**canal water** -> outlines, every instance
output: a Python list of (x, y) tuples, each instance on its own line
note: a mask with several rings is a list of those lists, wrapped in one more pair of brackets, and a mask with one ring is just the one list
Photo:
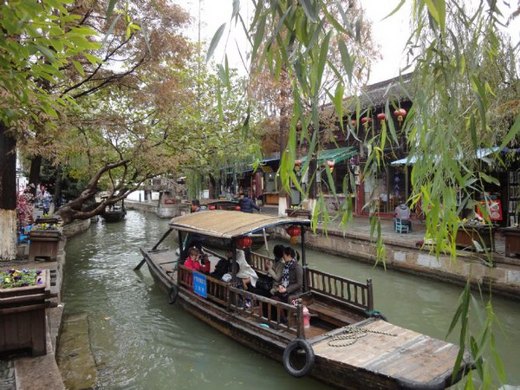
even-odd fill
[[(132, 270), (140, 261), (139, 247), (152, 247), (166, 230), (167, 222), (152, 215), (129, 211), (124, 222), (107, 224), (102, 221), (93, 224), (88, 231), (68, 240), (63, 286), (63, 298), (66, 318), (79, 317), (85, 319), (87, 330), (82, 337), (90, 350), (97, 377), (95, 388), (104, 389), (251, 389), (327, 389), (328, 387), (310, 378), (295, 379), (289, 376), (281, 364), (239, 345), (185, 312), (178, 305), (170, 305), (164, 293), (155, 285), (145, 265), (138, 273)], [(309, 265), (324, 271), (359, 280), (373, 279), (376, 308), (385, 314), (391, 322), (438, 338), (445, 338), (462, 288), (405, 274), (384, 270), (350, 260), (313, 251), (307, 251)], [(496, 329), (497, 346), (504, 361), (510, 384), (520, 385), (520, 347), (520, 305), (516, 302), (494, 297), (493, 306), (501, 326)], [(79, 373), (63, 372), (64, 380)], [(78, 387), (92, 384), (92, 378)], [(456, 335), (449, 338), (456, 341)]]

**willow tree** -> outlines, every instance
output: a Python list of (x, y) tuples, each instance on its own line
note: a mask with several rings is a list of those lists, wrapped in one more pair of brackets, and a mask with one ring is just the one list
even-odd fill
[[(325, 53), (326, 60), (331, 66), (323, 69), (319, 87), (311, 94), (297, 94), (301, 100), (300, 108), (306, 112), (311, 111), (313, 105), (328, 103), (330, 91), (340, 95), (347, 94), (355, 94), (367, 83), (371, 62), (378, 57), (375, 43), (372, 39), (371, 25), (364, 17), (364, 11), (359, 1), (342, 1), (328, 0), (323, 2), (323, 7), (317, 13), (323, 31), (333, 28), (334, 20), (340, 20), (343, 28), (331, 37)], [(266, 118), (263, 125), (265, 130), (264, 141), (267, 150), (272, 150), (271, 145), (275, 139), (282, 157), (288, 141), (293, 113), (294, 97), (293, 88), (302, 82), (297, 73), (282, 61), (267, 57), (253, 55), (250, 71), (250, 82), (249, 87), (252, 100), (262, 101)], [(255, 39), (252, 43), (252, 51), (263, 53), (280, 53), (276, 46), (288, 43), (291, 38), (286, 36), (288, 30), (283, 27), (287, 17), (295, 17), (296, 33), (303, 39), (314, 39), (312, 30), (307, 30), (302, 22), (303, 8), (298, 12), (288, 6), (290, 2), (281, 2), (275, 6), (279, 9), (269, 18), (260, 17), (253, 27)], [(314, 147), (315, 154), (327, 144), (335, 141), (326, 135), (332, 130), (347, 131), (343, 127), (336, 129), (336, 118), (328, 123), (322, 114), (317, 128), (312, 126), (301, 134), (298, 145), (305, 145), (315, 131), (318, 135), (314, 137), (317, 143)], [(315, 198), (316, 194), (312, 184), (306, 188), (305, 197)], [(337, 79), (344, 79), (349, 81), (342, 86), (347, 89), (334, 91), (337, 85)], [(308, 61), (316, 61), (316, 56), (312, 54)], [(265, 37), (258, 39), (265, 31)], [(310, 164), (316, 163), (311, 159)], [(285, 39), (280, 39), (283, 34)]]
[[(201, 187), (202, 180), (209, 179), (210, 197), (218, 195), (216, 189), (223, 167), (233, 167), (238, 162), (252, 163), (260, 155), (259, 144), (255, 124), (258, 119), (258, 104), (253, 104), (249, 106), (242, 104), (247, 101), (246, 88), (246, 79), (239, 77), (236, 71), (227, 69), (223, 65), (212, 70), (211, 65), (205, 65), (199, 62), (196, 70), (191, 66), (191, 87), (191, 110), (187, 111), (182, 126), (184, 133), (176, 142), (182, 142), (184, 159), (179, 169), (190, 179), (189, 186), (190, 196), (198, 198)], [(218, 75), (223, 73), (229, 74), (224, 83)], [(247, 121), (250, 131), (244, 132), (244, 121)]]
[[(409, 148), (419, 159), (412, 171), (412, 202), (422, 201), (426, 216), (427, 232), (435, 242), (435, 252), (447, 251), (456, 257), (454, 239), (460, 222), (455, 193), (460, 190), (467, 193), (475, 189), (481, 189), (484, 182), (492, 180), (476, 169), (475, 160), (478, 148), (493, 147), (498, 140), (500, 148), (518, 140), (520, 118), (517, 112), (502, 129), (500, 139), (494, 138), (490, 118), (499, 111), (493, 108), (511, 106), (512, 102), (496, 102), (498, 97), (508, 97), (500, 92), (517, 82), (517, 61), (512, 65), (513, 70), (504, 68), (503, 59), (508, 57), (507, 43), (499, 33), (499, 25), (508, 11), (508, 4), (494, 1), (479, 2), (474, 9), (466, 8), (464, 2), (456, 0), (413, 0), (413, 32), (408, 42), (408, 49), (414, 60), (414, 80), (420, 88), (403, 128)], [(320, 91), (324, 88), (338, 119), (344, 117), (343, 94), (351, 84), (353, 55), (345, 38), (360, 39), (355, 25), (345, 17), (350, 10), (344, 8), (338, 19), (327, 10), (328, 2), (323, 0), (295, 0), (273, 1), (255, 1), (255, 14), (247, 30), (251, 37), (253, 62), (265, 62), (275, 77), (287, 71), (294, 82), (292, 88), (293, 103), (287, 148), (282, 157), (280, 173), (284, 186), (288, 189), (291, 183), (298, 187), (298, 179), (294, 173), (294, 163), (298, 141), (309, 144), (309, 158), (319, 145), (318, 132), (310, 130), (320, 128)], [(460, 325), (461, 358), (465, 347), (469, 346), (477, 367), (477, 372), (485, 387), (494, 387), (503, 379), (500, 360), (496, 359), (495, 370), (489, 368), (483, 354), (488, 349), (496, 357), (491, 329), (494, 321), (492, 306), (487, 304), (487, 317), (480, 336), (472, 335), (468, 329), (470, 294), (469, 284), (465, 288), (449, 331)], [(398, 142), (392, 125), (385, 137), (376, 137), (369, 141), (365, 174), (369, 175), (375, 165), (384, 164), (378, 155), (387, 142)], [(341, 55), (341, 66), (346, 73), (338, 72), (338, 66), (326, 56), (332, 43), (337, 40)], [(373, 226), (378, 235), (378, 255), (384, 256), (378, 221), (374, 219)], [(337, 75), (334, 87), (325, 88), (323, 82), (325, 74)], [(235, 2), (233, 14), (239, 20), (239, 2)], [(342, 222), (349, 221), (349, 209), (340, 216)], [(318, 203), (318, 212), (327, 215), (327, 209)], [(386, 102), (386, 115), (390, 117), (391, 102)], [(468, 388), (473, 387), (473, 375), (467, 378)], [(517, 51), (513, 51), (513, 58), (517, 58)], [(272, 27), (266, 32), (264, 26)]]

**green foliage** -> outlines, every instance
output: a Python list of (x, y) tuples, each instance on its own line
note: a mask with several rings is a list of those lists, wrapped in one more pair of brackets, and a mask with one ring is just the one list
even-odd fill
[[(192, 80), (193, 99), (187, 111), (183, 125), (185, 134), (175, 141), (183, 141), (182, 153), (184, 158), (179, 168), (188, 177), (193, 176), (188, 186), (193, 197), (198, 197), (198, 191), (202, 178), (210, 176), (214, 178), (219, 178), (221, 168), (231, 169), (238, 164), (253, 164), (260, 156), (260, 150), (255, 135), (256, 110), (254, 106), (249, 106), (242, 104), (246, 99), (244, 92), (245, 80), (238, 77), (235, 71), (226, 66), (218, 67), (216, 71), (212, 71), (199, 63), (199, 67), (190, 71), (188, 78)], [(243, 122), (248, 121), (248, 128), (252, 130), (244, 133)]]
[(64, 78), (63, 70), (71, 62), (80, 74), (80, 67), (74, 59), (87, 51), (99, 48), (99, 44), (90, 38), (97, 33), (89, 27), (75, 25), (79, 17), (68, 12), (69, 0), (42, 1), (30, 0), (8, 1), (0, 7), (0, 28), (4, 32), (0, 40), (0, 89), (4, 90), (0, 107), (0, 119), (9, 124), (25, 122), (30, 119), (40, 122), (46, 118), (57, 118), (59, 112), (67, 103), (64, 99), (53, 97), (44, 85), (57, 83)]

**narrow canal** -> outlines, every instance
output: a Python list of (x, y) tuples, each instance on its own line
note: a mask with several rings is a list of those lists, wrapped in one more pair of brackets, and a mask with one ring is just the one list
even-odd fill
[[(167, 220), (161, 220), (152, 215), (130, 211), (124, 222), (109, 224), (102, 222), (94, 223), (88, 231), (68, 241), (63, 286), (63, 298), (66, 316), (81, 315), (88, 327), (85, 334), (97, 372), (96, 389), (212, 389), (216, 388), (237, 389), (315, 389), (327, 387), (311, 379), (294, 379), (286, 373), (281, 364), (241, 346), (189, 315), (176, 305), (169, 305), (166, 296), (154, 283), (145, 266), (138, 273), (132, 270), (140, 262), (139, 246), (150, 247), (161, 237), (167, 226)], [(445, 338), (462, 288), (386, 270), (310, 250), (306, 256), (311, 266), (327, 272), (360, 280), (372, 278), (375, 289), (375, 306), (394, 323), (439, 338)], [(493, 306), (501, 325), (496, 330), (497, 346), (504, 361), (510, 384), (520, 385), (520, 371), (517, 366), (520, 359), (520, 305), (516, 302), (494, 297)], [(76, 374), (63, 372), (65, 379)]]

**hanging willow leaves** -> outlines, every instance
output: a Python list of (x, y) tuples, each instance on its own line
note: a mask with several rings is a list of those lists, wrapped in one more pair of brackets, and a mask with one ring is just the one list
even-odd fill
[[(327, 167), (320, 167), (319, 153), (328, 146), (323, 136), (328, 129), (322, 120), (323, 111), (331, 109), (338, 123), (338, 130), (347, 128), (359, 142), (360, 151), (367, 154), (362, 163), (362, 175), (366, 180), (376, 177), (386, 167), (385, 152), (388, 148), (401, 147), (406, 151), (411, 166), (409, 202), (424, 212), (426, 231), (425, 240), (436, 256), (448, 254), (456, 260), (457, 252), (455, 238), (462, 225), (461, 212), (474, 209), (473, 193), (484, 193), (486, 183), (496, 182), (491, 176), (481, 171), (477, 150), (496, 146), (507, 147), (519, 137), (520, 121), (518, 117), (500, 127), (492, 123), (492, 117), (501, 103), (501, 89), (517, 80), (517, 66), (501, 66), (500, 60), (512, 51), (498, 33), (498, 25), (501, 15), (496, 2), (481, 2), (470, 10), (464, 2), (456, 0), (414, 0), (412, 14), (412, 34), (407, 42), (410, 61), (415, 67), (411, 83), (403, 86), (406, 97), (414, 103), (405, 119), (396, 124), (391, 120), (393, 110), (400, 107), (401, 102), (389, 99), (383, 105), (387, 121), (376, 134), (374, 126), (360, 126), (361, 115), (371, 116), (375, 109), (361, 103), (356, 85), (363, 68), (364, 53), (357, 45), (364, 43), (364, 21), (347, 2), (323, 0), (255, 1), (255, 14), (247, 33), (251, 34), (253, 64), (269, 69), (277, 80), (284, 74), (290, 82), (290, 117), (287, 142), (281, 150), (280, 179), (287, 192), (293, 184), (302, 189), (302, 196), (314, 201), (312, 225), (315, 229), (319, 218), (325, 226), (336, 217), (342, 224), (351, 219), (352, 211), (348, 188), (356, 187), (343, 184), (341, 191), (346, 200), (340, 205), (341, 215), (330, 215), (321, 185), (328, 186), (329, 197), (338, 204), (338, 191)], [(481, 340), (471, 334), (469, 328), (469, 283), (463, 295), (449, 332), (460, 326), (460, 345), (469, 347), (473, 355), (480, 359), (484, 345), (489, 345), (491, 331), (485, 331)], [(386, 255), (374, 200), (367, 199), (361, 208), (370, 215), (371, 236), (375, 244), (378, 262), (384, 262)], [(300, 179), (294, 173), (294, 162), (303, 143), (306, 148), (307, 157), (301, 168), (308, 178), (306, 183), (295, 182)], [(486, 361), (479, 360), (478, 374), (482, 382), (488, 381)], [(392, 17), (405, 4), (402, 0), (386, 18)], [(317, 182), (319, 170), (323, 173), (323, 183)], [(471, 387), (474, 381), (469, 377), (467, 384)], [(330, 76), (335, 82), (327, 83)]]
[(209, 61), (212, 57), (216, 48), (218, 45), (225, 29), (227, 23), (223, 23), (217, 30), (212, 39), (209, 46), (206, 57), (206, 61)]

